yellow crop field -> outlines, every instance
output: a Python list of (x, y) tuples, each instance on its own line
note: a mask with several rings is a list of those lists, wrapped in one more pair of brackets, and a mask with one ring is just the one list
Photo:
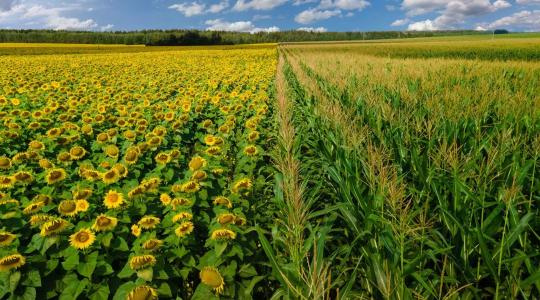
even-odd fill
[(262, 255), (254, 240), (246, 235), (246, 225), (254, 222), (255, 196), (259, 197), (267, 184), (262, 168), (264, 164), (268, 135), (269, 92), (276, 66), (276, 51), (273, 46), (258, 49), (221, 51), (205, 50), (77, 55), (0, 56), (0, 210), (0, 281), (9, 283), (0, 290), (0, 298), (12, 292), (25, 299), (38, 298), (85, 299), (152, 299), (165, 296), (183, 298), (241, 294), (251, 295), (254, 284), (261, 279), (252, 261), (243, 257)]

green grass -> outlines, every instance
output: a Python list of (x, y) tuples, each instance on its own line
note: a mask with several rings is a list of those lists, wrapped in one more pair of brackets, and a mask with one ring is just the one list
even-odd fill
[[(311, 238), (306, 240), (306, 255), (310, 255), (314, 237), (324, 236), (326, 240), (317, 242), (318, 253), (325, 252), (318, 265), (328, 264), (331, 269), (308, 273), (314, 277), (329, 271), (331, 280), (326, 297), (341, 298), (412, 299), (540, 298), (540, 182), (538, 175), (540, 148), (540, 63), (536, 62), (536, 38), (490, 42), (453, 44), (449, 56), (446, 42), (362, 45), (298, 45), (281, 47), (286, 61), (284, 69), (290, 100), (294, 105), (293, 123), (298, 137), (298, 148), (303, 180), (310, 193), (305, 195), (312, 216), (305, 225)], [(277, 250), (274, 257), (284, 267), (291, 262)], [(296, 290), (309, 290), (313, 287), (296, 278)], [(312, 270), (312, 260), (306, 259), (302, 268)], [(376, 53), (380, 48), (395, 52), (391, 55)]]

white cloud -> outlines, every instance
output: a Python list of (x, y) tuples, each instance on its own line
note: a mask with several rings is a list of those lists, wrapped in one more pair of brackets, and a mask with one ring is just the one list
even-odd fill
[(259, 28), (254, 25), (251, 21), (244, 21), (230, 22), (220, 19), (213, 20), (209, 20), (204, 23), (209, 26), (206, 30), (215, 31), (222, 31), (245, 32), (255, 33), (259, 32), (277, 32), (281, 29), (275, 26), (264, 28)]
[(466, 22), (468, 18), (474, 17), (494, 12), (498, 10), (510, 7), (510, 3), (504, 0), (499, 0), (492, 2), (489, 0), (454, 0), (447, 2), (443, 5), (437, 0), (433, 1), (419, 0), (404, 0), (402, 7), (408, 9), (408, 15), (414, 15), (440, 9), (440, 15), (434, 19), (430, 19), (412, 23), (409, 26), (409, 30), (430, 30), (453, 29), (457, 26)]
[(282, 5), (286, 3), (289, 0), (238, 0), (234, 6), (233, 9), (237, 11), (243, 11), (251, 9), (256, 10), (269, 10)]
[(186, 3), (174, 4), (168, 7), (169, 9), (173, 9), (183, 14), (184, 16), (189, 17), (203, 14), (205, 12), (206, 6), (204, 3), (192, 2), (190, 3)]
[(399, 19), (395, 21), (390, 25), (396, 27), (407, 25), (406, 24), (410, 23), (410, 21), (407, 17), (406, 19)]
[(314, 3), (318, 1), (316, 0), (294, 0), (293, 5), (297, 6), (300, 5), (311, 3)]
[(318, 21), (328, 19), (341, 14), (341, 10), (320, 10), (316, 8), (314, 8), (303, 11), (296, 16), (295, 19), (296, 22), (302, 24), (309, 24)]
[(212, 4), (209, 9), (209, 12), (214, 13), (218, 13), (224, 10), (229, 7), (229, 2), (226, 0), (224, 1), (222, 1), (216, 4)]
[(430, 31), (439, 30), (439, 28), (435, 25), (433, 21), (429, 20), (424, 20), (426, 21), (421, 21), (409, 24), (408, 29), (410, 31)]
[(348, 11), (344, 16), (350, 17), (355, 14), (349, 11), (355, 10), (360, 11), (370, 5), (370, 2), (365, 0), (321, 0), (318, 6), (314, 8), (310, 8), (301, 12), (295, 16), (295, 22), (302, 24), (308, 24), (319, 21), (328, 19), (337, 16), (342, 16), (342, 11)]
[(111, 31), (114, 26), (113, 24), (108, 24), (104, 26), (101, 26), (100, 29), (102, 31)]
[(524, 5), (535, 4), (540, 4), (540, 0), (516, 0), (516, 3)]
[(327, 32), (327, 29), (324, 27), (319, 27), (315, 28), (311, 27), (301, 27), (296, 30), (298, 31), (315, 32), (320, 33)]
[(326, 9), (333, 9), (331, 8), (346, 10), (361, 10), (365, 8), (371, 4), (367, 1), (363, 0), (321, 0), (321, 2), (319, 6), (319, 8)]
[(36, 4), (32, 4), (21, 1), (11, 5), (10, 9), (4, 10), (0, 10), (0, 26), (6, 27), (27, 28), (44, 28), (58, 30), (95, 30), (100, 26), (92, 19), (81, 19), (64, 15), (73, 11), (81, 11), (85, 9), (77, 5), (65, 5), (61, 7), (52, 7)]
[(497, 20), (491, 23), (486, 27), (489, 29), (508, 29), (528, 31), (540, 31), (540, 10), (529, 11), (525, 10), (523, 11), (517, 12), (509, 16), (504, 17)]

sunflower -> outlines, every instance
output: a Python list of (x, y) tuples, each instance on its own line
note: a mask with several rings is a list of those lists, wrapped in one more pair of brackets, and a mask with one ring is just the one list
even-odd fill
[(131, 227), (131, 232), (134, 236), (139, 237), (142, 231), (140, 227), (138, 225), (134, 224)]
[(158, 294), (156, 290), (148, 286), (144, 285), (137, 287), (130, 291), (125, 300), (157, 300), (158, 298)]
[(219, 156), (221, 153), (221, 148), (218, 146), (213, 146), (211, 147), (210, 147), (205, 151), (208, 155), (213, 156)]
[(220, 175), (224, 173), (224, 169), (220, 168), (214, 168), (216, 169), (212, 169), (211, 171), (213, 174)]
[(200, 169), (206, 166), (207, 165), (207, 161), (203, 158), (199, 156), (194, 156), (189, 163), (189, 168), (191, 171), (195, 171)]
[(166, 206), (170, 204), (172, 199), (168, 194), (164, 193), (160, 195), (160, 200), (162, 203), (162, 204)]
[(104, 148), (104, 150), (105, 154), (110, 157), (113, 158), (117, 158), (119, 154), (119, 150), (117, 146), (115, 145), (109, 145)]
[(71, 217), (75, 216), (79, 211), (78, 212), (77, 206), (77, 202), (73, 200), (63, 200), (58, 206), (58, 210), (61, 215)]
[(163, 241), (156, 239), (150, 239), (143, 243), (143, 249), (147, 250), (148, 251), (153, 251), (157, 250), (163, 245)]
[(71, 235), (70, 238), (70, 245), (75, 248), (80, 250), (89, 248), (94, 242), (95, 240), (95, 235), (91, 230), (87, 229), (82, 229), (77, 232)]
[(146, 192), (145, 191), (144, 187), (143, 187), (139, 185), (128, 192), (128, 196), (130, 199), (135, 197), (138, 196), (142, 195)]
[(113, 168), (117, 170), (117, 171), (120, 175), (120, 176), (124, 178), (127, 177), (128, 173), (128, 170), (126, 166), (120, 163), (118, 163), (114, 165)]
[(26, 171), (19, 171), (13, 175), (13, 177), (16, 181), (16, 183), (20, 183), (21, 184), (26, 185), (32, 182), (33, 181), (33, 177), (31, 173)]
[(176, 223), (177, 222), (186, 219), (186, 220), (190, 220), (194, 217), (193, 216), (191, 213), (187, 212), (181, 212), (172, 217), (174, 218), (171, 220)]
[(120, 178), (120, 176), (119, 171), (113, 168), (106, 172), (101, 175), (101, 177), (102, 181), (106, 184), (111, 184), (117, 182)]
[(0, 189), (9, 189), (13, 187), (15, 182), (15, 179), (11, 176), (0, 176)]
[(59, 218), (49, 220), (41, 225), (40, 232), (41, 236), (48, 236), (62, 232), (67, 227), (69, 223), (68, 222), (64, 220)]
[(224, 280), (217, 268), (207, 266), (201, 269), (199, 276), (201, 280), (201, 282), (210, 287), (219, 294), (223, 292), (224, 286)]
[(160, 219), (156, 217), (152, 216), (145, 216), (141, 218), (141, 220), (137, 223), (141, 228), (146, 229), (152, 229), (156, 227), (160, 222)]
[(33, 140), (29, 144), (29, 148), (33, 150), (38, 151), (42, 150), (46, 147), (45, 146), (42, 142)]
[(244, 154), (248, 156), (253, 156), (257, 155), (258, 151), (257, 147), (253, 145), (249, 145), (244, 148)]
[(169, 154), (172, 159), (174, 159), (178, 158), (181, 154), (181, 153), (178, 149), (174, 149), (172, 150), (171, 150)]
[(245, 218), (239, 217), (237, 216), (234, 221), (234, 224), (238, 226), (242, 226), (246, 224), (246, 222), (247, 222)]
[(38, 161), (40, 167), (44, 169), (49, 169), (54, 168), (54, 164), (52, 163), (47, 159), (40, 159), (39, 162)]
[(141, 182), (140, 186), (141, 186), (147, 191), (153, 191), (159, 188), (161, 181), (162, 180), (157, 177), (153, 177), (151, 178), (145, 179)]
[(207, 176), (206, 172), (199, 170), (197, 171), (195, 171), (191, 177), (192, 180), (195, 181), (202, 181), (207, 178)]
[(218, 196), (214, 198), (213, 204), (216, 205), (223, 205), (227, 207), (228, 208), (232, 208), (232, 203), (230, 199), (226, 197), (222, 196)]
[(157, 164), (162, 165), (164, 165), (170, 162), (171, 160), (171, 158), (169, 154), (164, 152), (160, 152), (155, 156), (155, 160)]
[(102, 214), (97, 217), (93, 225), (92, 224), (92, 229), (98, 232), (103, 231), (109, 231), (115, 228), (117, 224), (118, 220), (117, 218), (108, 216)]
[(237, 193), (243, 190), (250, 189), (252, 186), (252, 181), (248, 178), (243, 178), (238, 180), (233, 184), (232, 191), (233, 193)]
[(152, 255), (140, 255), (138, 256), (133, 256), (130, 260), (129, 264), (130, 264), (131, 269), (136, 270), (144, 269), (150, 267), (154, 266), (156, 263), (156, 258)]
[(258, 131), (253, 131), (248, 134), (248, 141), (252, 142), (252, 143), (257, 140), (258, 140), (260, 135)]
[(11, 160), (8, 157), (2, 156), (0, 158), (0, 169), (6, 170), (11, 168), (12, 164)]
[(187, 182), (182, 185), (182, 191), (186, 193), (194, 193), (200, 190), (200, 186), (198, 182), (192, 180)]
[(109, 135), (106, 133), (99, 133), (96, 138), (99, 143), (104, 143), (108, 141), (109, 139)]
[(48, 171), (45, 177), (47, 184), (51, 185), (59, 182), (65, 179), (67, 175), (65, 170), (61, 168), (55, 168), (57, 169), (52, 169)]
[(206, 137), (205, 135), (204, 141), (206, 145), (210, 146), (214, 146), (216, 141), (216, 137), (212, 135), (207, 135)]
[(25, 264), (25, 258), (21, 255), (17, 253), (0, 258), (0, 272), (4, 272), (9, 271), (9, 270), (18, 268)]
[(76, 205), (78, 213), (79, 212), (86, 212), (89, 208), (89, 203), (88, 201), (84, 199), (79, 199), (81, 200), (76, 200)]
[(194, 225), (193, 223), (189, 221), (186, 221), (182, 223), (176, 228), (175, 233), (178, 237), (183, 237), (191, 233), (194, 229)]
[(73, 199), (78, 200), (87, 200), (93, 193), (94, 192), (90, 189), (81, 189), (73, 192)]
[(221, 240), (234, 239), (236, 238), (236, 234), (234, 231), (227, 229), (216, 229), (218, 230), (214, 230), (211, 234), (211, 239), (216, 240)]
[(117, 192), (114, 190), (109, 190), (104, 199), (104, 204), (108, 209), (112, 209), (119, 208), (124, 202), (124, 198), (122, 194)]
[(218, 222), (220, 225), (225, 226), (231, 224), (235, 222), (236, 217), (234, 214), (228, 213), (223, 213), (225, 214), (220, 214), (217, 218)]
[(30, 225), (33, 226), (37, 226), (41, 225), (46, 222), (52, 219), (52, 217), (46, 214), (35, 214), (37, 215), (32, 215), (30, 219)]
[(8, 246), (16, 239), (16, 235), (13, 234), (5, 231), (0, 231), (0, 247), (3, 247)]
[(85, 153), (86, 155), (86, 151), (83, 147), (79, 146), (75, 146), (70, 149), (69, 153), (72, 160), (79, 160), (84, 157)]
[(192, 204), (192, 202), (188, 199), (180, 197), (176, 198), (175, 197), (172, 201), (171, 199), (171, 206), (175, 209), (179, 206), (188, 206)]

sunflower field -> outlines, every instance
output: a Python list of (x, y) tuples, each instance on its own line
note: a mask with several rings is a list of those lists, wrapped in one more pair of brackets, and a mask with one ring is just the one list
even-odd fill
[(99, 54), (8, 55), (0, 57), (0, 148), (0, 299), (155, 299), (160, 298), (193, 299), (269, 297), (259, 286), (270, 270), (252, 225), (272, 217), (263, 213), (272, 192), (267, 152), (271, 139), (271, 107), (268, 103), (277, 61), (276, 47), (267, 45), (250, 49), (233, 49), (132, 52), (112, 51)]

